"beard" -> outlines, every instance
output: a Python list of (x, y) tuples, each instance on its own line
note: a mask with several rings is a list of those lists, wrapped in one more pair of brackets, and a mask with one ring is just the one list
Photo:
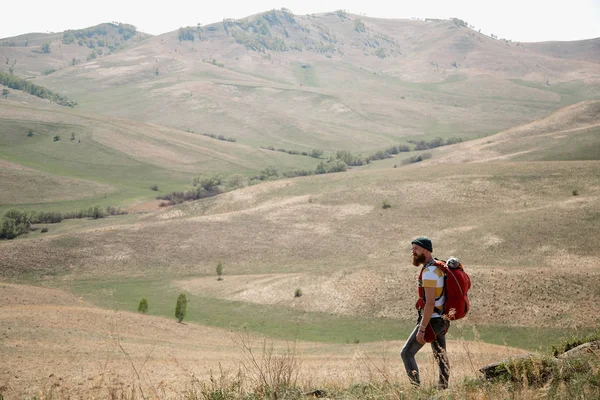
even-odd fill
[(419, 266), (423, 264), (425, 264), (426, 258), (424, 254), (416, 255), (417, 254), (412, 254), (412, 265), (415, 266)]

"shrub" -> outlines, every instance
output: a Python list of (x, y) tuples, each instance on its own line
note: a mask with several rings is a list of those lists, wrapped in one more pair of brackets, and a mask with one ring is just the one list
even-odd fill
[(0, 239), (13, 239), (21, 235), (28, 233), (31, 229), (31, 215), (23, 211), (11, 209), (5, 213), (0, 223)]
[(47, 227), (43, 227), (45, 228), (42, 228), (40, 232), (42, 233), (46, 233), (48, 232), (48, 228)]
[(260, 172), (260, 174), (258, 178), (261, 180), (267, 180), (273, 178), (275, 178), (279, 176), (279, 172), (277, 171), (276, 167), (272, 166), (268, 166)]
[(302, 288), (297, 288), (294, 293), (294, 297), (298, 298), (302, 296), (303, 294), (302, 290), (300, 289)]
[(178, 37), (179, 41), (193, 41), (195, 40), (194, 31), (191, 27), (187, 27), (185, 28), (180, 28), (179, 31)]
[(573, 190), (572, 193), (573, 196), (577, 196), (579, 195), (579, 191), (577, 190)]
[(57, 136), (54, 136), (53, 141), (60, 141), (61, 139), (59, 135), (55, 135)]
[(159, 190), (157, 185), (155, 184), (151, 186), (150, 185), (150, 189), (153, 191), (157, 191)]
[(219, 260), (217, 265), (216, 268), (216, 272), (218, 276), (218, 280), (220, 281), (224, 278), (222, 278), (223, 270), (223, 266), (221, 260)]
[(188, 301), (186, 296), (184, 293), (180, 293), (180, 294), (177, 300), (175, 311), (175, 315), (179, 323), (181, 323), (185, 317), (187, 312), (187, 305)]
[(100, 207), (101, 206), (95, 205), (97, 206), (90, 207), (88, 210), (87, 215), (92, 218), (95, 219), (103, 218), (105, 215), (103, 211)]
[(253, 399), (274, 399), (301, 398), (301, 393), (298, 393), (297, 381), (302, 361), (301, 360), (298, 353), (296, 343), (291, 346), (289, 345), (283, 353), (276, 353), (272, 344), (268, 345), (265, 338), (259, 352), (255, 351), (256, 347), (252, 342), (249, 336), (241, 334), (238, 340), (238, 346), (241, 351), (242, 360), (240, 363), (241, 371), (246, 373), (247, 380), (253, 389)]
[(33, 135), (33, 131), (30, 129), (29, 128), (27, 135), (28, 137), (32, 137)]
[(390, 203), (387, 199), (384, 199), (382, 202), (382, 207), (383, 209), (387, 209), (392, 207)]
[(321, 158), (323, 154), (323, 150), (319, 149), (314, 149), (309, 153), (310, 157), (317, 158)]
[(403, 164), (407, 164), (420, 162), (427, 159), (431, 158), (431, 153), (422, 153), (424, 154), (414, 156), (408, 159), (404, 160), (403, 159)]
[(198, 177), (194, 179), (194, 186), (199, 184), (202, 188), (208, 192), (212, 192), (216, 190), (218, 186), (222, 184), (222, 177), (217, 174), (208, 176)]
[(147, 314), (148, 310), (148, 302), (146, 298), (142, 298), (139, 304), (138, 308), (138, 312), (140, 313)]

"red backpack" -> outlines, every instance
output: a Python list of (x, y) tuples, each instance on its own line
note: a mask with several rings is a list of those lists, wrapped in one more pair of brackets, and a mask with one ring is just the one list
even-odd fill
[[(443, 315), (449, 320), (457, 320), (466, 316), (470, 309), (470, 304), (467, 293), (471, 286), (471, 281), (469, 276), (465, 271), (460, 261), (456, 257), (451, 257), (446, 261), (435, 259), (435, 265), (442, 270), (445, 276), (444, 281), (444, 288), (445, 302)], [(425, 304), (423, 287), (419, 287), (419, 299), (416, 305), (416, 309), (423, 309)], [(422, 270), (420, 275), (418, 280), (422, 280)]]

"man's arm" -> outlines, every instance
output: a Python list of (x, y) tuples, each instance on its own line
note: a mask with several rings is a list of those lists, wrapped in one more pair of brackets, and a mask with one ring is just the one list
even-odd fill
[(426, 343), (424, 338), (425, 334), (425, 330), (430, 320), (434, 310), (435, 304), (435, 295), (436, 287), (424, 287), (426, 301), (425, 306), (422, 312), (422, 317), (419, 328), (419, 331), (416, 338), (419, 343), (424, 344)]

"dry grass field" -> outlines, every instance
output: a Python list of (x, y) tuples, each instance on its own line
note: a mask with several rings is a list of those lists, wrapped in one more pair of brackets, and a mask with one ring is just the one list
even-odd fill
[[(243, 350), (246, 345), (258, 354), (263, 351), (264, 339), (241, 331), (217, 329), (191, 324), (179, 324), (170, 319), (99, 309), (70, 294), (59, 290), (1, 283), (0, 332), (3, 358), (0, 370), (0, 393), (6, 398), (28, 398), (43, 395), (54, 398), (109, 398), (139, 390), (152, 398), (171, 398), (184, 395), (187, 390), (198, 390), (200, 382), (208, 382), (211, 374), (218, 379), (223, 371), (231, 380), (244, 364)], [(390, 379), (404, 386), (408, 382), (400, 368), (399, 355), (402, 343), (394, 341), (343, 345), (267, 340), (266, 345), (282, 355), (292, 347), (298, 360), (298, 383), (306, 391), (334, 386), (349, 387), (354, 383)], [(466, 377), (477, 375), (476, 364), (485, 364), (510, 355), (522, 354), (521, 350), (478, 342), (466, 344), (460, 341), (449, 341), (449, 354), (454, 365), (453, 378), (457, 383)], [(435, 380), (431, 350), (427, 348), (419, 354), (425, 382), (431, 386)]]

